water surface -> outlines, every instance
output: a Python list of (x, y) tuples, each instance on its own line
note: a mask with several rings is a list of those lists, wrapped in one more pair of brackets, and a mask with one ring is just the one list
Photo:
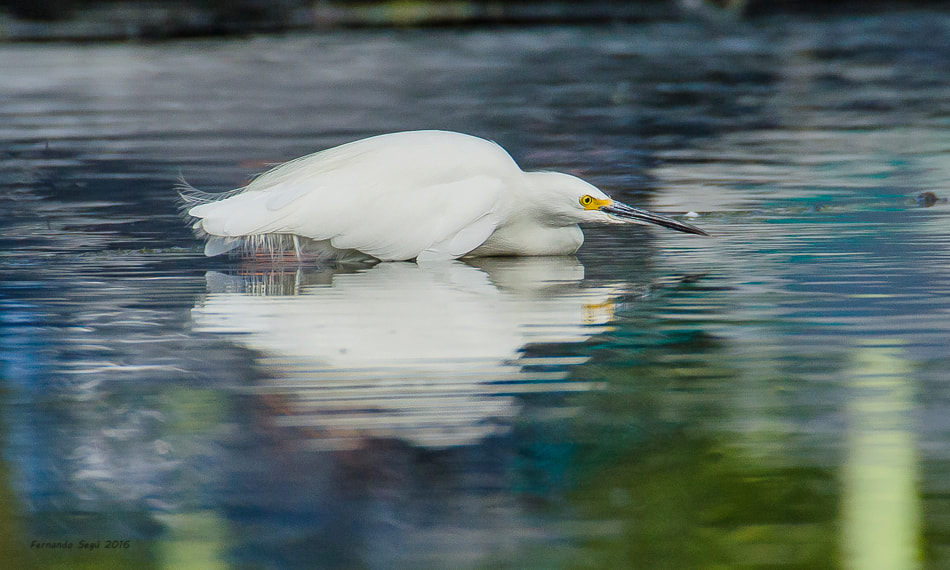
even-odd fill
[[(0, 46), (0, 271), (0, 356), (4, 557), (22, 568), (81, 563), (99, 566), (280, 568), (592, 567), (940, 568), (950, 564), (950, 393), (945, 387), (950, 339), (948, 184), (950, 177), (950, 16), (902, 12), (873, 18), (772, 19), (726, 27), (693, 22), (600, 27), (347, 32), (156, 44)], [(206, 259), (177, 216), (173, 186), (180, 174), (202, 190), (230, 190), (270, 164), (371, 134), (416, 127), (458, 130), (498, 140), (526, 168), (558, 169), (582, 176), (623, 201), (670, 213), (697, 212), (711, 239), (640, 227), (590, 228), (577, 258), (321, 267)], [(72, 548), (31, 548), (31, 542), (71, 542)], [(98, 551), (79, 551), (79, 541), (101, 541)]]

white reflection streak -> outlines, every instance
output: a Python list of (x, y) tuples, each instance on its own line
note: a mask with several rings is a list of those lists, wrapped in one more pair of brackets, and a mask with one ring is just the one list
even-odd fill
[(848, 440), (848, 456), (844, 469), (843, 542), (846, 567), (863, 570), (910, 569), (921, 567), (918, 552), (920, 513), (916, 486), (918, 471), (915, 437), (910, 415), (913, 403), (913, 391), (907, 363), (900, 357), (899, 343), (882, 343), (869, 343), (857, 349), (855, 367), (850, 378), (853, 395), (848, 407), (851, 428)]
[(270, 376), (251, 390), (263, 397), (279, 397), (284, 408), (274, 423), (307, 430), (315, 448), (355, 448), (363, 437), (393, 437), (424, 447), (466, 446), (505, 428), (496, 421), (518, 413), (514, 395), (532, 392), (565, 392), (591, 389), (591, 383), (569, 381), (566, 368), (585, 359), (561, 355), (522, 360), (521, 353), (528, 343), (577, 343), (603, 331), (612, 317), (611, 300), (616, 292), (608, 287), (582, 288), (583, 268), (574, 258), (539, 258), (535, 259), (484, 260), (480, 269), (458, 262), (423, 265), (408, 263), (383, 263), (362, 272), (333, 274), (331, 285), (302, 287), (296, 296), (268, 296), (214, 292), (232, 287), (235, 278), (209, 273), (210, 295), (191, 312), (199, 331), (227, 334), (236, 342), (262, 354), (258, 362)]

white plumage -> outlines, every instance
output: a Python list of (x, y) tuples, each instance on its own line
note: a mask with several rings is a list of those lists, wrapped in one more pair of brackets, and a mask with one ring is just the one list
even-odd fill
[(693, 226), (613, 201), (595, 187), (575, 177), (553, 172), (525, 173), (499, 145), (470, 135), (443, 131), (412, 131), (377, 136), (345, 144), (284, 163), (261, 175), (243, 188), (222, 194), (206, 194), (185, 185), (180, 191), (187, 216), (194, 218), (193, 227), (206, 240), (205, 254), (214, 256), (243, 246), (253, 248), (268, 245), (278, 249), (299, 248), (303, 237), (308, 250), (321, 255), (343, 255), (353, 251), (382, 260), (433, 260), (485, 255), (553, 255), (574, 253), (584, 240), (578, 222), (646, 221), (690, 233), (706, 234)]

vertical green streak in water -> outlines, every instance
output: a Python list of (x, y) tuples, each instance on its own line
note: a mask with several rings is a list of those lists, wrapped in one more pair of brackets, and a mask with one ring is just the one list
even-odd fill
[(218, 513), (210, 511), (164, 516), (168, 531), (165, 539), (161, 541), (158, 549), (162, 562), (162, 568), (188, 570), (223, 570), (228, 567), (225, 559), (227, 538), (226, 523)]
[[(9, 469), (5, 461), (0, 458), (0, 559), (11, 568), (26, 568), (25, 549), (26, 539), (23, 535), (19, 519), (20, 507), (17, 501), (10, 477)], [(7, 440), (6, 419), (6, 400), (9, 396), (9, 391), (0, 388), (0, 445), (6, 447)]]
[(864, 570), (919, 568), (920, 507), (916, 487), (918, 468), (915, 437), (910, 417), (914, 392), (907, 362), (901, 358), (900, 342), (876, 341), (861, 345), (857, 350), (850, 379), (853, 396), (848, 405), (850, 425), (847, 457), (843, 470), (843, 550), (847, 567)]

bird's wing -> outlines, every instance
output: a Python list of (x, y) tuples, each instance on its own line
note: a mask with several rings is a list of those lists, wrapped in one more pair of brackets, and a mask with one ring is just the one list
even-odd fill
[(425, 252), (427, 257), (458, 258), (487, 240), (498, 224), (495, 206), (503, 193), (504, 184), (500, 179), (490, 176), (474, 176), (447, 182), (413, 186), (403, 180), (375, 180), (371, 183), (329, 175), (310, 180), (298, 180), (259, 190), (252, 190), (220, 201), (193, 207), (188, 214), (201, 219), (201, 228), (211, 237), (208, 242), (213, 254), (233, 248), (242, 236), (269, 234), (294, 234), (317, 240), (329, 240), (333, 247), (344, 250), (354, 249), (384, 260), (410, 260)]
[(460, 257), (479, 246), (490, 236), (500, 222), (497, 206), (504, 193), (504, 185), (501, 180), (488, 176), (476, 176), (460, 180), (378, 195), (373, 203), (359, 204), (353, 224), (329, 238), (332, 245), (339, 249), (354, 249), (384, 260), (404, 260), (416, 258), (421, 260), (452, 259)]
[(497, 218), (489, 213), (475, 220), (457, 232), (431, 245), (417, 255), (417, 262), (439, 261), (455, 259), (463, 256), (478, 247), (488, 239), (498, 226)]

